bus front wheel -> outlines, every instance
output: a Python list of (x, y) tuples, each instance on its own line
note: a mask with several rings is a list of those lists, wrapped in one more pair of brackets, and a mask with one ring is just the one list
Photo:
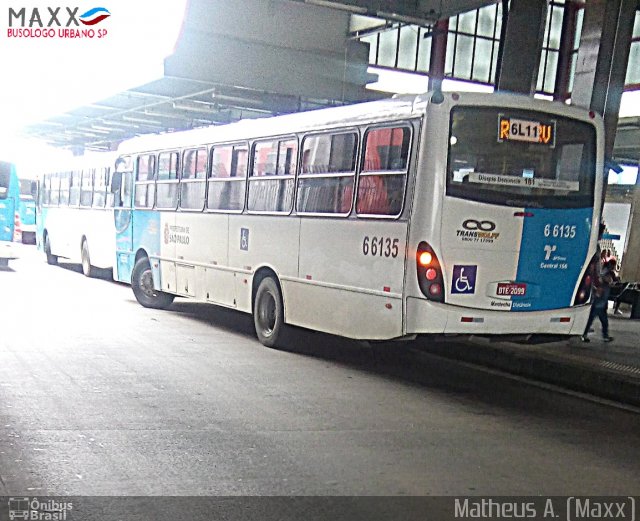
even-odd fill
[(46, 234), (45, 239), (44, 249), (46, 257), (46, 260), (49, 265), (57, 265), (58, 263), (58, 258), (55, 254), (54, 256), (51, 252), (51, 248), (50, 241), (48, 234), (47, 236)]
[(267, 347), (280, 347), (283, 345), (284, 321), (284, 312), (283, 301), (281, 291), (276, 281), (270, 277), (265, 277), (259, 284), (256, 294), (253, 312), (254, 324), (257, 336), (260, 342)]
[(153, 273), (148, 259), (146, 257), (138, 260), (135, 264), (132, 274), (132, 289), (137, 300), (144, 307), (156, 309), (167, 309), (174, 300), (174, 295), (154, 289), (153, 277)]

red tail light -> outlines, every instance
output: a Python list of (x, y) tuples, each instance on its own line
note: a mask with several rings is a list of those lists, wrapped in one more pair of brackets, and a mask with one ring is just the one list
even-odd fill
[(444, 285), (442, 269), (438, 259), (434, 251), (429, 244), (423, 241), (418, 246), (416, 256), (417, 276), (420, 289), (427, 299), (437, 302), (444, 302)]
[(14, 230), (13, 241), (16, 242), (21, 242), (22, 239), (21, 222), (20, 218), (19, 213), (15, 212), (14, 215)]
[(597, 253), (591, 260), (584, 273), (578, 288), (573, 304), (574, 306), (586, 304), (590, 299), (593, 280), (596, 278), (599, 257)]

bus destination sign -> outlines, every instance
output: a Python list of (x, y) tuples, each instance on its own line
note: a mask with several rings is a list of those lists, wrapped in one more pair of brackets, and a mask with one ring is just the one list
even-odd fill
[(550, 146), (555, 146), (555, 121), (545, 122), (511, 118), (500, 114), (499, 119), (499, 131), (498, 142), (509, 141), (519, 141), (533, 143), (537, 143)]

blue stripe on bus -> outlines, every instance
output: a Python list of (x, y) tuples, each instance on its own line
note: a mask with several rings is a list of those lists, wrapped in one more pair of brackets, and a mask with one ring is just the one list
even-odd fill
[[(161, 255), (160, 246), (161, 234), (160, 230), (161, 212), (146, 210), (116, 210), (115, 214), (116, 226), (117, 272), (117, 280), (127, 283), (131, 283), (131, 276), (134, 265), (135, 255), (138, 249), (144, 249), (150, 257)], [(160, 280), (159, 271), (154, 271), (154, 282)]]
[(145, 249), (149, 256), (160, 256), (161, 252), (161, 241), (162, 231), (160, 227), (162, 212), (147, 210), (134, 210), (133, 215), (134, 240), (136, 245)]
[(525, 210), (534, 215), (525, 218), (517, 272), (517, 281), (527, 283), (527, 293), (524, 297), (512, 297), (512, 312), (526, 311), (550, 310), (571, 306), (574, 291), (581, 275), (587, 257), (592, 224), (592, 208), (566, 209), (534, 209)]

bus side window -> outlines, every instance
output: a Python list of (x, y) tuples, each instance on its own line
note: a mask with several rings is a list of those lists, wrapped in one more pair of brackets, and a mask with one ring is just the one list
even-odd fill
[(52, 175), (51, 180), (50, 204), (50, 205), (55, 206), (59, 206), (60, 196), (60, 176), (61, 174), (57, 173)]
[(70, 188), (69, 193), (69, 205), (75, 207), (79, 205), (80, 199), (81, 171), (76, 170), (71, 172)]
[(95, 169), (94, 178), (94, 184), (93, 207), (98, 208), (104, 208), (106, 204), (106, 196), (108, 181), (108, 168), (103, 167), (101, 168)]
[(211, 168), (208, 183), (207, 208), (213, 210), (236, 211), (242, 211), (244, 204), (248, 151), (246, 145), (225, 145), (213, 147), (211, 154)]
[(263, 141), (253, 144), (253, 166), (249, 176), (248, 199), (248, 211), (287, 213), (291, 211), (293, 201), (294, 181), (297, 159), (298, 144), (296, 138)]
[(356, 210), (359, 215), (396, 216), (400, 214), (403, 204), (409, 158), (411, 132), (409, 127), (389, 127), (368, 130), (365, 136), (365, 143), (361, 173), (359, 177)]
[(59, 202), (60, 206), (68, 206), (69, 204), (70, 186), (70, 182), (71, 172), (65, 172), (60, 175), (60, 191)]
[(302, 213), (333, 214), (347, 215), (350, 211), (353, 197), (353, 185), (355, 177), (358, 138), (356, 132), (340, 132), (340, 133), (306, 136), (302, 143), (302, 162), (301, 171), (298, 179), (297, 212)]
[(91, 207), (93, 199), (93, 173), (94, 169), (86, 169), (81, 172), (80, 199), (80, 207)]
[(139, 155), (136, 161), (136, 171), (134, 195), (135, 208), (152, 208), (155, 201), (155, 170), (156, 158), (154, 154)]
[(163, 209), (176, 209), (178, 202), (178, 184), (179, 156), (178, 152), (163, 152), (158, 155), (158, 167), (156, 189), (156, 207)]
[(199, 148), (186, 150), (183, 155), (183, 168), (180, 183), (180, 207), (184, 209), (197, 210), (203, 210), (205, 199), (207, 148)]
[(49, 205), (51, 200), (51, 180), (52, 174), (46, 174), (43, 179), (42, 202), (43, 205)]

